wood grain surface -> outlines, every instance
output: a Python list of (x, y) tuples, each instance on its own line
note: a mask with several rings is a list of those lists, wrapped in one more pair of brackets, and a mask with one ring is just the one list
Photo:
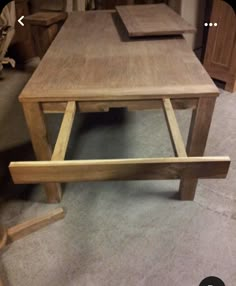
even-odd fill
[(64, 218), (65, 217), (65, 213), (63, 208), (58, 208), (54, 210), (53, 210), (46, 214), (42, 216), (38, 217), (32, 219), (19, 224), (15, 226), (11, 227), (7, 230), (7, 243), (9, 243), (15, 241), (44, 227), (57, 221)]
[(229, 157), (195, 157), (183, 158), (177, 157), (179, 158), (128, 159), (98, 160), (51, 161), (37, 162), (12, 162), (9, 168), (14, 182), (19, 184), (28, 183), (53, 182), (93, 181), (127, 180), (152, 180), (157, 179), (161, 180), (168, 179), (193, 178), (225, 178), (229, 169), (230, 161)]
[(178, 124), (173, 108), (172, 104), (170, 100), (170, 99), (165, 98), (167, 99), (163, 99), (163, 107), (166, 120), (170, 136), (172, 143), (173, 148), (176, 156), (181, 157), (187, 157), (187, 155), (184, 143)]
[[(197, 106), (192, 112), (192, 116), (190, 126), (188, 137), (186, 150), (188, 156), (203, 156), (205, 149), (209, 132), (213, 114), (216, 100), (216, 98), (210, 97), (208, 98), (199, 98)], [(197, 184), (197, 179), (190, 179), (182, 178), (180, 185), (180, 196), (181, 200), (193, 200), (195, 195)]]
[(236, 16), (235, 12), (231, 6), (225, 1), (218, 0), (214, 0), (211, 13), (210, 22), (214, 23), (218, 23), (218, 26), (216, 27), (209, 28), (207, 40), (207, 44), (204, 59), (204, 66), (211, 76), (212, 78), (220, 80), (226, 82), (225, 89), (232, 93), (236, 91), (236, 29)]
[(116, 9), (120, 16), (127, 30), (130, 37), (150, 36), (171, 35), (180, 35), (187, 32), (195, 32), (195, 28), (189, 24), (178, 14), (170, 8), (165, 4), (153, 4), (151, 5), (131, 5), (117, 6)]
[(73, 124), (76, 111), (76, 103), (74, 102), (68, 102), (65, 112), (60, 129), (56, 143), (54, 149), (51, 160), (64, 160), (66, 153)]
[(218, 96), (218, 90), (213, 82), (185, 41), (182, 36), (166, 37), (155, 37), (151, 39), (138, 39), (130, 40), (126, 30), (119, 16), (114, 12), (93, 11), (89, 12), (77, 12), (71, 13), (30, 80), (19, 97), (21, 101), (47, 102), (58, 101), (84, 101), (143, 100), (154, 99), (166, 97), (179, 98), (209, 96)]
[[(37, 160), (51, 160), (52, 150), (51, 146), (48, 141), (48, 135), (46, 123), (44, 115), (42, 109), (38, 103), (24, 103), (23, 108), (26, 121), (30, 135), (33, 147), (35, 154)], [(61, 188), (59, 184), (51, 183), (47, 184), (43, 184), (45, 189), (47, 197), (47, 201), (50, 203), (55, 203), (61, 201)]]

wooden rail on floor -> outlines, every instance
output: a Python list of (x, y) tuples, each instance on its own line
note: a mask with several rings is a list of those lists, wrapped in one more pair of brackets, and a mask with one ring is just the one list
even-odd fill
[(181, 158), (176, 158), (137, 159), (96, 160), (54, 161), (24, 162), (12, 162), (9, 167), (14, 183), (19, 184), (49, 182), (62, 182), (85, 181), (125, 180), (155, 180), (189, 178), (225, 178), (229, 169), (230, 161), (230, 157), (195, 157)]
[(8, 228), (7, 233), (7, 243), (12, 242), (21, 238), (46, 226), (59, 220), (64, 218), (65, 214), (63, 208), (58, 208), (54, 210), (53, 210), (46, 214), (42, 216), (31, 219), (12, 227)]
[(9, 228), (7, 228), (2, 225), (0, 225), (0, 250), (5, 246), (10, 243), (34, 232), (40, 229), (61, 219), (64, 218), (65, 214), (64, 209), (60, 208), (51, 211), (46, 214), (26, 221), (22, 223), (16, 225)]
[(74, 102), (68, 102), (63, 119), (61, 126), (55, 146), (52, 158), (53, 161), (58, 160), (64, 160), (67, 149), (68, 144), (72, 128), (76, 110), (76, 103)]

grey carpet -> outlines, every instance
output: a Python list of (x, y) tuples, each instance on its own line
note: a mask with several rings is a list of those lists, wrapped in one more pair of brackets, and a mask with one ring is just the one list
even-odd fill
[[(65, 207), (67, 213), (65, 219), (12, 244), (1, 252), (0, 272), (5, 285), (24, 286), (32, 285), (37, 286), (45, 285), (56, 286), (64, 285), (101, 286), (157, 286), (181, 286), (198, 285), (202, 279), (208, 276), (217, 276), (224, 280), (226, 286), (236, 285), (236, 162), (236, 95), (222, 93), (217, 102), (206, 151), (206, 155), (230, 155), (232, 162), (227, 180), (205, 180), (199, 182), (195, 202), (182, 202), (176, 199), (178, 181), (155, 181), (87, 183), (66, 184), (61, 206)], [(128, 113), (121, 111), (115, 111), (109, 114), (101, 114), (78, 116), (74, 126), (67, 158), (110, 158), (172, 156), (172, 150), (162, 112), (158, 111)], [(0, 213), (1, 221), (9, 226), (47, 211), (57, 206), (44, 204), (45, 197), (39, 186), (35, 186), (32, 197), (27, 201), (12, 201), (2, 206)], [(178, 111), (177, 115), (185, 140), (189, 125), (190, 115), (189, 111)], [(53, 141), (59, 125), (58, 115), (48, 120)]]

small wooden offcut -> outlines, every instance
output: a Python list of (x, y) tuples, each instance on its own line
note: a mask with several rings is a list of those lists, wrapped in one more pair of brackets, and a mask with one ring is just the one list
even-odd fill
[(65, 214), (64, 209), (60, 208), (57, 208), (42, 216), (33, 218), (22, 223), (16, 225), (9, 228), (5, 228), (4, 226), (0, 225), (0, 250), (7, 244), (11, 243), (17, 240), (38, 230), (42, 228), (59, 220), (64, 218)]

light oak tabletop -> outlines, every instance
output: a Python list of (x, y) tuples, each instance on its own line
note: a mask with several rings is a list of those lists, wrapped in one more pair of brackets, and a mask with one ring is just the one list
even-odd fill
[(178, 98), (208, 96), (218, 96), (218, 90), (213, 82), (182, 36), (158, 37), (135, 39), (130, 39), (126, 29), (117, 13), (109, 11), (94, 11), (90, 12), (75, 12), (70, 14), (64, 25), (31, 78), (21, 93), (20, 100), (37, 102), (50, 101), (64, 101), (75, 100), (82, 101), (155, 99), (165, 97)]

